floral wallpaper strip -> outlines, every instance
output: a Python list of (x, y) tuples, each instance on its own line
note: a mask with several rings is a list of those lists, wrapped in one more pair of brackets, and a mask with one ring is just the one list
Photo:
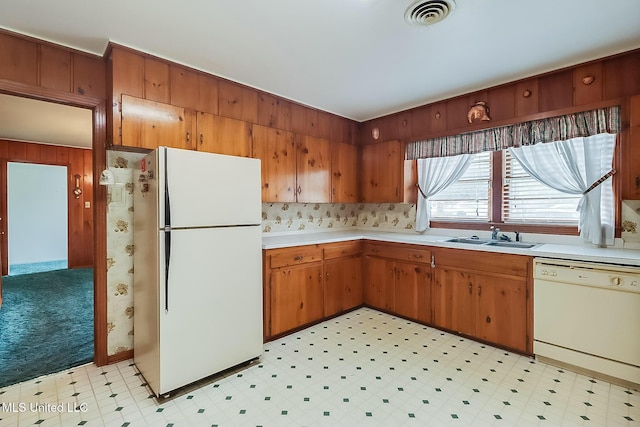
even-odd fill
[(311, 231), (320, 231), (330, 229), (342, 229), (352, 227), (360, 227), (376, 229), (405, 230), (415, 230), (415, 204), (394, 203), (374, 204), (339, 204), (317, 203), (262, 203), (262, 224), (264, 233), (276, 232)]
[(133, 256), (133, 165), (145, 155), (138, 153), (107, 151), (107, 165), (114, 174), (116, 185), (107, 189), (107, 298), (107, 345), (108, 355), (113, 355), (124, 351), (133, 349), (133, 317), (134, 313), (132, 288), (134, 271)]
[(640, 243), (640, 200), (622, 200), (622, 210), (621, 214), (622, 218), (622, 228), (621, 237), (626, 242)]
[(359, 213), (357, 226), (361, 228), (367, 228), (387, 230), (415, 230), (416, 208), (416, 204), (396, 203), (384, 203), (382, 204), (359, 204), (358, 209)]

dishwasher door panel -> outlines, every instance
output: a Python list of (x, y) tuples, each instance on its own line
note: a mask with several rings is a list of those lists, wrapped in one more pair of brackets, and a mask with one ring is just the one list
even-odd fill
[(640, 335), (638, 331), (640, 324), (640, 293), (624, 292), (604, 287), (586, 286), (536, 279), (534, 283), (534, 339), (543, 342), (638, 366), (640, 366)]

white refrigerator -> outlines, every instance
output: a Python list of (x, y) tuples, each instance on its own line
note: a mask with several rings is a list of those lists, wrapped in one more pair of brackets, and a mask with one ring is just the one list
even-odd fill
[(259, 357), (263, 351), (262, 304), (261, 203), (261, 173), (260, 160), (161, 147), (143, 158), (134, 177), (134, 362), (155, 394), (161, 396), (198, 380)]

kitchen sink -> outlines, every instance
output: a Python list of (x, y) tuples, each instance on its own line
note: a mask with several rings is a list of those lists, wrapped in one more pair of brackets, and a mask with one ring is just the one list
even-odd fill
[(490, 242), (491, 241), (486, 239), (472, 238), (455, 238), (445, 241), (447, 242), (456, 243), (475, 244), (477, 245), (486, 244)]
[(477, 245), (482, 245), (500, 247), (528, 249), (538, 245), (535, 243), (526, 243), (510, 241), (494, 240), (489, 239), (473, 238), (464, 238), (453, 238), (445, 241), (447, 242)]
[(536, 244), (524, 243), (520, 242), (498, 241), (493, 241), (486, 243), (488, 247), (489, 246), (504, 247), (518, 248), (527, 249), (536, 246)]

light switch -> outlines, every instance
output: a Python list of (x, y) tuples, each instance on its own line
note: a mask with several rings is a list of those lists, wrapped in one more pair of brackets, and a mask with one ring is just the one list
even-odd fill
[(84, 207), (88, 209), (91, 207), (91, 202), (89, 201), (85, 201)]
[(124, 206), (125, 202), (124, 184), (116, 184), (109, 186), (110, 196), (110, 205), (115, 206)]

